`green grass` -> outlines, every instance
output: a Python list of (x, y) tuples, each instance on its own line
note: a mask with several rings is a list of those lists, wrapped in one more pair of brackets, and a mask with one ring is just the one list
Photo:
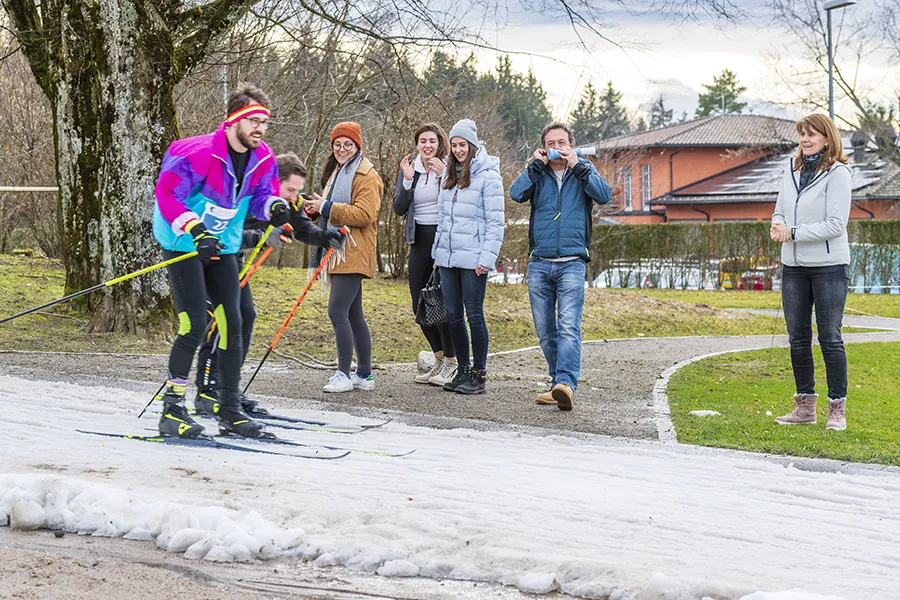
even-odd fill
[[(634, 290), (619, 290), (624, 294), (633, 294), (721, 308), (779, 309), (781, 304), (780, 291), (724, 291), (690, 290), (648, 289)], [(850, 293), (847, 300), (847, 314), (856, 314), (865, 313), (885, 317), (900, 318), (900, 294), (862, 294)]]
[[(781, 348), (721, 355), (698, 361), (679, 370), (669, 383), (669, 402), (679, 441), (691, 444), (797, 456), (900, 465), (900, 404), (897, 399), (900, 388), (900, 343), (847, 344), (849, 383), (847, 411), (848, 429), (843, 432), (825, 431), (826, 394), (824, 369), (818, 349), (814, 349), (819, 394), (819, 424), (807, 426), (780, 426), (773, 422), (775, 417), (790, 411), (794, 389), (788, 350)], [(688, 414), (695, 410), (713, 410), (722, 416), (699, 417)]]
[[(654, 294), (617, 290), (587, 289), (582, 332), (586, 340), (644, 336), (731, 335), (784, 333), (783, 319), (731, 312)], [(115, 334), (88, 334), (84, 332), (84, 315), (70, 312), (71, 305), (60, 305), (49, 309), (50, 315), (29, 315), (3, 325), (0, 349), (29, 350), (166, 353), (168, 349), (163, 336), (131, 336)], [(414, 321), (407, 283), (403, 281), (379, 278), (363, 283), (364, 307), (373, 337), (375, 360), (380, 363), (414, 360), (418, 352), (428, 346)], [(63, 296), (64, 272), (61, 266), (46, 260), (0, 256), (0, 303), (6, 316)], [(252, 279), (252, 288), (259, 316), (255, 329), (253, 356), (260, 356), (280, 326), (306, 282), (307, 270), (263, 268)], [(536, 344), (526, 285), (489, 285), (485, 305), (492, 351), (508, 350)], [(302, 351), (327, 360), (334, 358), (333, 333), (327, 315), (325, 294), (318, 283), (309, 294), (277, 347), (277, 351), (296, 356)]]

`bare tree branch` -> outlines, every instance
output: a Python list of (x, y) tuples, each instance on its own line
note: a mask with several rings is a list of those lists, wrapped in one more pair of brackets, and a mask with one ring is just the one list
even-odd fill
[(174, 73), (177, 80), (181, 79), (195, 66), (205, 58), (213, 41), (233, 27), (259, 0), (217, 0), (207, 4), (201, 5), (181, 13), (175, 28), (176, 36), (180, 40), (175, 49), (174, 62)]

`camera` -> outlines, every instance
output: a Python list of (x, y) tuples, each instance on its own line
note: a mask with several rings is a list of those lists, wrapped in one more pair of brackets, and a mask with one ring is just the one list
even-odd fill
[[(574, 150), (577, 156), (581, 157), (584, 156), (591, 156), (596, 155), (596, 147), (590, 146), (592, 147), (587, 147), (575, 148)], [(547, 155), (549, 160), (556, 160), (562, 157), (559, 150), (552, 148), (547, 151)]]

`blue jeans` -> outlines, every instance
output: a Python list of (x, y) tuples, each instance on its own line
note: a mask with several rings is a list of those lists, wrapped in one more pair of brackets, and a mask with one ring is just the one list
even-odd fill
[(848, 268), (845, 264), (820, 267), (783, 266), (782, 300), (785, 319), (788, 331), (792, 366), (797, 393), (815, 394), (815, 382), (812, 343), (811, 313), (815, 306), (818, 337), (824, 359), (829, 400), (847, 397), (848, 373), (847, 361), (841, 333), (842, 319), (849, 285)]
[(581, 326), (583, 310), (586, 263), (580, 259), (564, 262), (553, 262), (540, 259), (531, 259), (528, 269), (528, 287), (533, 319), (543, 353), (548, 364), (552, 385), (563, 383), (576, 390), (581, 367)]
[(486, 359), (488, 351), (488, 332), (483, 311), (483, 307), (486, 289), (487, 275), (477, 276), (475, 270), (440, 267), (441, 287), (448, 319), (450, 336), (456, 355), (458, 364), (468, 366), (470, 358), (469, 349), (469, 339), (463, 312), (471, 328), (473, 368), (483, 373), (486, 369)]

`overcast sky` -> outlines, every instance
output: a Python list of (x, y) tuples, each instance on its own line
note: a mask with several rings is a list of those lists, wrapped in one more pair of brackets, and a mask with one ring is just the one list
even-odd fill
[[(753, 12), (753, 21), (719, 27), (708, 19), (703, 22), (675, 22), (656, 16), (635, 16), (623, 11), (611, 11), (603, 17), (609, 25), (601, 32), (623, 48), (589, 35), (585, 38), (592, 48), (589, 52), (579, 45), (568, 21), (529, 14), (510, 14), (508, 25), (501, 30), (484, 33), (489, 42), (507, 51), (532, 53), (549, 57), (511, 55), (514, 68), (524, 72), (531, 66), (543, 85), (556, 116), (565, 118), (575, 105), (583, 87), (590, 79), (600, 88), (610, 80), (623, 95), (626, 106), (632, 112), (644, 112), (660, 93), (664, 94), (667, 107), (675, 109), (676, 118), (684, 111), (693, 117), (702, 83), (708, 83), (724, 69), (731, 69), (748, 89), (743, 98), (751, 112), (793, 118), (809, 111), (801, 107), (785, 108), (777, 104), (794, 100), (773, 72), (773, 62), (765, 56), (796, 44), (792, 34), (765, 24), (770, 15), (761, 0), (748, 0), (739, 4)], [(875, 88), (874, 96), (884, 100), (897, 97), (896, 91), (900, 86), (900, 67), (887, 65), (886, 57), (872, 56), (861, 67), (860, 78)], [(496, 61), (496, 53), (479, 52), (480, 69), (491, 69)], [(859, 5), (841, 10), (865, 10), (870, 2), (862, 0)], [(854, 112), (837, 98), (837, 113), (845, 107), (848, 114)], [(823, 90), (828, 81), (823, 73)]]

